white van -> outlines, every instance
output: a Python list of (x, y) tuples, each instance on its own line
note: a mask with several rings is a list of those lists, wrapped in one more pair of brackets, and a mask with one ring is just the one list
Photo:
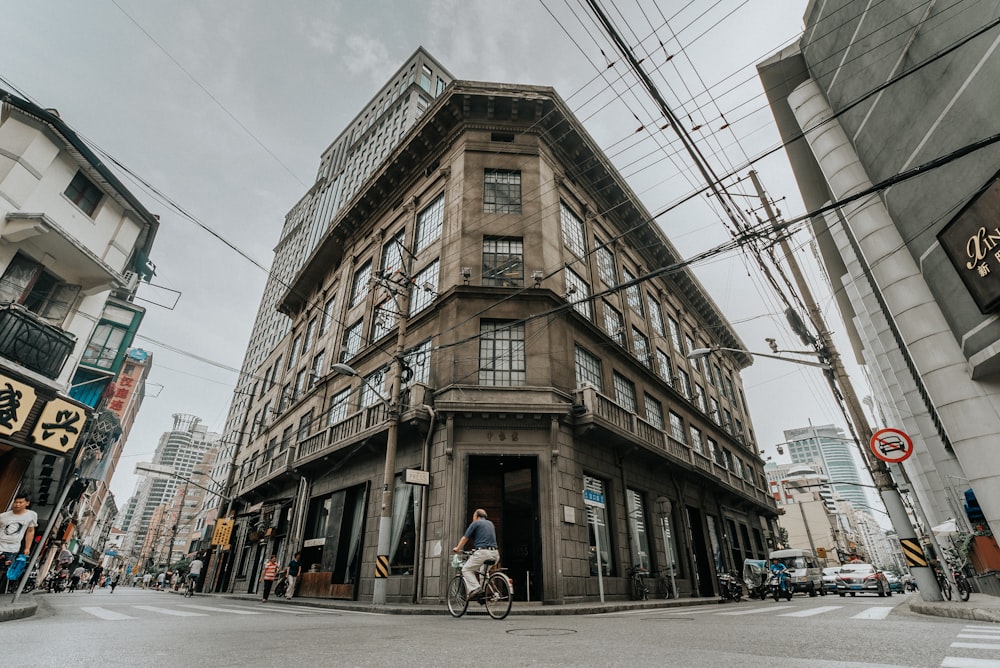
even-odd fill
[(806, 592), (812, 597), (819, 595), (826, 595), (822, 579), (822, 570), (819, 562), (813, 551), (798, 549), (784, 549), (770, 552), (769, 560), (776, 558), (788, 568), (788, 581), (794, 592)]

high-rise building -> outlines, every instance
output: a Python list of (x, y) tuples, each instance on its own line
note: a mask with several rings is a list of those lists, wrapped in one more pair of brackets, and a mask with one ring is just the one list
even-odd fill
[(784, 431), (785, 443), (793, 464), (820, 464), (826, 473), (831, 487), (842, 499), (850, 501), (859, 512), (870, 512), (872, 502), (866, 491), (865, 483), (858, 468), (859, 461), (853, 452), (857, 447), (854, 442), (846, 438), (842, 429), (833, 425), (811, 426)]
[[(458, 81), (430, 87), (430, 76), (410, 91), (438, 94), (338, 213), (276, 305), (290, 320), (289, 334), (264, 359), (242, 398), (245, 412), (232, 425), (243, 437), (235, 486), (237, 517), (223, 583), (230, 590), (255, 591), (265, 556), (300, 551), (308, 568), (298, 584), (302, 595), (374, 599), (382, 585), (388, 601), (441, 601), (449, 584), (448, 554), (476, 508), (485, 508), (496, 526), (499, 546), (518, 597), (556, 603), (597, 598), (601, 581), (611, 596), (626, 596), (628, 567), (673, 568), (682, 594), (713, 595), (718, 572), (740, 566), (744, 558), (765, 556), (777, 510), (767, 488), (740, 382), (739, 371), (751, 362), (739, 338), (654, 220), (560, 97), (549, 87)], [(706, 358), (687, 356), (710, 346), (717, 350)]]

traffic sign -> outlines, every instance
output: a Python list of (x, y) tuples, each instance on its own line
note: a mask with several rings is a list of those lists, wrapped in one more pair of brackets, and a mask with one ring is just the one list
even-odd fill
[(599, 508), (605, 508), (604, 495), (600, 493), (585, 489), (583, 492), (584, 502), (585, 505)]
[(905, 432), (892, 428), (885, 428), (874, 433), (870, 440), (870, 447), (875, 456), (883, 461), (890, 463), (900, 463), (911, 456), (914, 448), (912, 440)]

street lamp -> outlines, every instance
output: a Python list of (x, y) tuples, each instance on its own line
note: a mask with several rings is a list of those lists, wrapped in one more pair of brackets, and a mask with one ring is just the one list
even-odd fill
[[(741, 349), (714, 346), (707, 348), (697, 348), (692, 350), (687, 354), (687, 358), (691, 360), (698, 360), (708, 356), (713, 352), (724, 351), (735, 352), (758, 357), (762, 357), (781, 360), (783, 361), (830, 370), (833, 368), (829, 363), (823, 362), (804, 360), (795, 358), (785, 357), (781, 355), (748, 351)], [(800, 354), (819, 355), (819, 353), (808, 351), (777, 351), (780, 352), (789, 352)]]

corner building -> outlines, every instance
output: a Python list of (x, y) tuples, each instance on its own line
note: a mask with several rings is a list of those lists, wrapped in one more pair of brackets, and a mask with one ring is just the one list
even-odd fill
[[(681, 596), (715, 595), (716, 572), (765, 555), (776, 511), (759, 459), (739, 377), (750, 357), (719, 352), (696, 364), (685, 355), (698, 346), (744, 347), (691, 272), (668, 268), (681, 258), (556, 92), (546, 87), (455, 81), (447, 86), (332, 222), (278, 305), (292, 319), (288, 341), (262, 364), (272, 370), (249, 401), (251, 433), (240, 460), (234, 491), (239, 505), (229, 589), (254, 592), (265, 556), (303, 551), (299, 595), (363, 599), (372, 597), (389, 427), (398, 426), (387, 588), (389, 601), (438, 602), (445, 596), (451, 553), (476, 507), (484, 507), (497, 527), (499, 548), (518, 598), (554, 604), (598, 598), (598, 544), (607, 597), (628, 597), (626, 570), (636, 563), (655, 570), (673, 565)], [(390, 408), (395, 351), (402, 351), (400, 409)], [(429, 473), (429, 485), (408, 484), (404, 473), (416, 469)], [(584, 490), (603, 495), (604, 509), (584, 505)], [(356, 376), (335, 372), (331, 364), (348, 364)]]

